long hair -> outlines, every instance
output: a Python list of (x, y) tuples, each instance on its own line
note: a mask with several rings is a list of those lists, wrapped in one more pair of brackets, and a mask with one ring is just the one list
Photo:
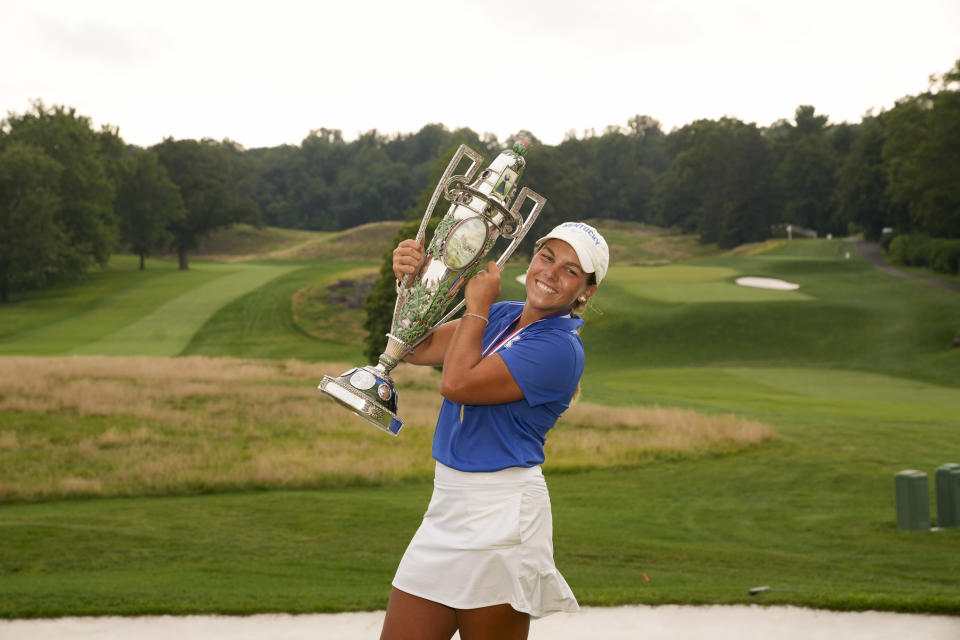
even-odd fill
[[(589, 300), (581, 302), (577, 298), (571, 308), (572, 313), (579, 316), (589, 303)], [(578, 379), (577, 387), (570, 401), (570, 407), (578, 401), (581, 394), (581, 384)], [(588, 286), (597, 284), (595, 272), (588, 274)]]
[[(581, 316), (583, 311), (589, 304), (589, 300), (582, 302), (578, 299), (575, 299), (571, 307), (572, 313), (578, 316)], [(595, 273), (589, 273), (588, 275), (587, 283), (588, 287), (597, 284)]]
[[(577, 316), (581, 316), (582, 313), (589, 304), (589, 300), (581, 302), (578, 297), (571, 306), (571, 312)], [(569, 403), (570, 407), (578, 401), (581, 394), (581, 383), (578, 381), (576, 389)], [(596, 273), (588, 273), (587, 286), (597, 285)], [(535, 245), (533, 254), (535, 254), (541, 250), (543, 243)]]

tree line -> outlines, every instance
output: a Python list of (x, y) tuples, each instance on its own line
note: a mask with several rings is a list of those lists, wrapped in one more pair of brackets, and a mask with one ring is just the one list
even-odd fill
[(901, 238), (890, 246), (904, 259), (931, 245), (926, 239), (960, 239), (960, 191), (954, 187), (960, 172), (960, 60), (948, 73), (932, 76), (927, 92), (901, 99), (891, 110), (865, 115), (859, 123), (833, 123), (811, 105), (799, 105), (792, 117), (763, 128), (734, 118), (699, 120), (665, 133), (656, 119), (642, 114), (599, 133), (569, 134), (559, 145), (544, 145), (529, 131), (521, 131), (504, 141), (466, 129), (451, 130), (433, 123), (412, 134), (384, 135), (372, 130), (347, 143), (339, 130), (312, 130), (300, 144), (246, 150), (232, 141), (167, 139), (147, 149), (124, 143), (114, 126), (95, 131), (88, 118), (65, 106), (47, 107), (38, 101), (25, 114), (11, 114), (0, 123), (0, 296), (84, 274), (92, 266), (106, 264), (112, 251), (127, 250), (144, 258), (163, 252), (176, 251), (183, 269), (189, 268), (189, 254), (210, 231), (237, 222), (312, 230), (339, 230), (378, 220), (417, 220), (442, 168), (460, 143), (468, 144), (489, 158), (521, 137), (532, 141), (524, 183), (549, 198), (537, 227), (546, 228), (561, 220), (591, 218), (626, 220), (676, 228), (724, 248), (767, 238), (788, 224), (824, 235), (863, 232), (868, 239), (879, 239), (888, 228)]

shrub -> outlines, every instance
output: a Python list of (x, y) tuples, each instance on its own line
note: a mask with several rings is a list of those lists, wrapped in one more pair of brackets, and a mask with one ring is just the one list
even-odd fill
[(957, 275), (960, 270), (960, 239), (952, 239), (939, 238), (931, 239), (928, 244), (929, 266), (936, 271), (944, 273)]
[(924, 253), (922, 249), (928, 239), (927, 237), (918, 235), (899, 235), (892, 240), (889, 249), (889, 254), (892, 260), (897, 263), (910, 266), (925, 266), (923, 259)]
[(960, 271), (960, 239), (942, 238), (933, 238), (918, 234), (896, 236), (890, 243), (888, 252), (893, 261), (903, 265), (928, 267), (941, 273), (956, 274)]

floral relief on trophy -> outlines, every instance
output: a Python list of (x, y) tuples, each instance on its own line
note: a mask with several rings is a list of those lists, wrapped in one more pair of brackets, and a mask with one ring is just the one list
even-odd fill
[[(484, 231), (482, 245), (474, 250), (471, 246), (472, 264), (468, 263), (465, 269), (448, 272), (446, 277), (433, 288), (424, 280), (416, 281), (406, 292), (398, 318), (398, 325), (393, 332), (396, 337), (410, 344), (415, 343), (429, 331), (443, 315), (448, 305), (448, 300), (454, 296), (464, 284), (485, 266), (481, 264), (478, 258), (488, 253), (493, 247), (497, 238)], [(429, 251), (432, 256), (434, 247), (443, 243), (437, 241), (441, 230), (439, 224)], [(476, 217), (463, 222), (476, 221), (485, 227), (487, 223)], [(446, 295), (435, 295), (436, 290), (445, 289)], [(454, 223), (461, 222), (450, 217), (443, 221), (450, 220)], [(472, 239), (468, 242), (475, 243), (477, 239)]]
[(393, 329), (397, 338), (407, 343), (413, 343), (423, 336), (430, 324), (426, 321), (431, 314), (431, 307), (437, 307), (437, 296), (433, 296), (426, 285), (422, 281), (414, 284), (408, 291), (403, 302), (398, 319), (398, 326)]
[(435, 260), (442, 260), (442, 255), (443, 244), (442, 240), (446, 238), (449, 233), (459, 221), (457, 218), (451, 215), (446, 215), (438, 224), (434, 232), (433, 238), (428, 248), (429, 255)]

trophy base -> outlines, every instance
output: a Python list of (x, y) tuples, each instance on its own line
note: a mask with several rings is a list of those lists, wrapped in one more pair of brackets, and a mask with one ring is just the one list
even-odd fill
[[(351, 369), (338, 377), (324, 376), (318, 387), (320, 391), (372, 425), (396, 437), (404, 425), (395, 413), (396, 403), (396, 394), (389, 376), (379, 377), (384, 374), (371, 367), (365, 367), (361, 369)], [(374, 394), (386, 393), (385, 387), (389, 392), (389, 397), (386, 401)]]

